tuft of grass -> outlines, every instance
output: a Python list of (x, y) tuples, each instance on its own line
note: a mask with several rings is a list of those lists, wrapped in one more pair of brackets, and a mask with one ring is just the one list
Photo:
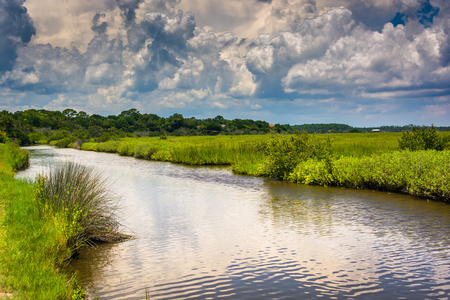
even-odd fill
[(118, 206), (117, 198), (111, 195), (106, 179), (92, 169), (80, 164), (72, 162), (67, 162), (38, 176), (36, 182), (35, 195), (40, 211), (44, 214), (56, 216), (63, 219), (64, 227), (64, 231), (67, 242), (67, 248), (72, 252), (77, 251), (80, 247), (94, 243), (97, 241), (105, 242), (118, 241), (126, 237), (118, 232), (119, 224), (116, 220), (115, 212)]

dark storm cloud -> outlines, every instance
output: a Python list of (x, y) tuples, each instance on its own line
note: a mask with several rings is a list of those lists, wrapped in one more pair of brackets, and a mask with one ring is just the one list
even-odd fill
[(98, 34), (105, 34), (108, 26), (107, 22), (101, 22), (100, 19), (105, 17), (105, 14), (96, 13), (94, 17), (93, 17), (91, 29)]
[[(444, 40), (440, 49), (440, 55), (441, 53), (440, 61), (442, 66), (445, 67), (449, 66), (450, 64), (450, 26), (448, 26), (444, 30), (445, 36), (445, 40)], [(450, 23), (449, 21), (449, 25), (450, 25)]]
[(121, 11), (122, 16), (124, 19), (125, 25), (128, 26), (132, 24), (135, 21), (136, 17), (136, 11), (141, 3), (144, 1), (142, 0), (116, 0), (117, 4)]
[(174, 20), (161, 13), (150, 13), (146, 14), (144, 20), (138, 24), (134, 24), (128, 32), (128, 39), (131, 49), (134, 51), (145, 49), (144, 60), (142, 65), (135, 65), (134, 69), (136, 73), (135, 81), (137, 89), (146, 91), (150, 91), (156, 89), (159, 81), (167, 77), (173, 77), (173, 74), (182, 66), (182, 59), (187, 57), (187, 41), (194, 36), (195, 22), (194, 16), (190, 13), (184, 13), (179, 11)]
[(21, 45), (28, 43), (32, 37), (36, 32), (31, 19), (27, 12), (27, 8), (23, 7), (24, 0), (0, 0), (0, 73), (7, 70), (11, 70), (17, 57), (17, 48)]

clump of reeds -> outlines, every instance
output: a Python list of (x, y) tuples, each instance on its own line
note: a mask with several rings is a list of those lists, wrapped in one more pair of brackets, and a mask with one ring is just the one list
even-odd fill
[(66, 232), (67, 246), (72, 253), (85, 245), (93, 244), (97, 241), (106, 242), (118, 241), (127, 237), (118, 232), (119, 224), (116, 219), (115, 213), (118, 207), (118, 199), (112, 195), (109, 188), (106, 180), (99, 174), (95, 172), (90, 168), (80, 164), (72, 162), (67, 162), (38, 176), (35, 187), (35, 197), (40, 207), (40, 211), (45, 214), (51, 214), (61, 219)]

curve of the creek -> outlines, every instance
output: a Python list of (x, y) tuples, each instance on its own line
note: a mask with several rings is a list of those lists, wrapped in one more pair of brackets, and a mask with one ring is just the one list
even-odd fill
[(356, 299), (448, 299), (450, 292), (450, 205), (402, 195), (366, 190), (357, 190), (296, 185), (267, 179), (234, 175), (227, 167), (190, 167), (169, 163), (146, 161), (118, 155), (39, 146), (26, 148), (31, 152), (30, 167), (25, 171), (18, 173), (18, 177), (34, 178), (39, 172), (68, 160), (88, 165), (108, 178), (112, 192), (121, 197), (119, 220), (123, 225), (122, 231), (134, 235), (137, 239), (85, 249), (71, 267), (78, 273), (78, 280), (87, 290), (91, 299)]

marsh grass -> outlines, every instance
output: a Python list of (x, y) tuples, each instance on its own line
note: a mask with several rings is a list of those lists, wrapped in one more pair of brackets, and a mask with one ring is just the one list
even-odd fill
[(35, 196), (41, 213), (53, 215), (63, 219), (64, 229), (67, 241), (67, 247), (71, 252), (76, 251), (84, 245), (94, 243), (98, 241), (105, 242), (117, 241), (126, 237), (118, 232), (119, 224), (116, 220), (115, 214), (118, 207), (118, 199), (111, 192), (106, 179), (92, 169), (80, 164), (72, 162), (67, 162), (54, 168), (50, 168), (46, 173), (39, 175), (36, 181)]

